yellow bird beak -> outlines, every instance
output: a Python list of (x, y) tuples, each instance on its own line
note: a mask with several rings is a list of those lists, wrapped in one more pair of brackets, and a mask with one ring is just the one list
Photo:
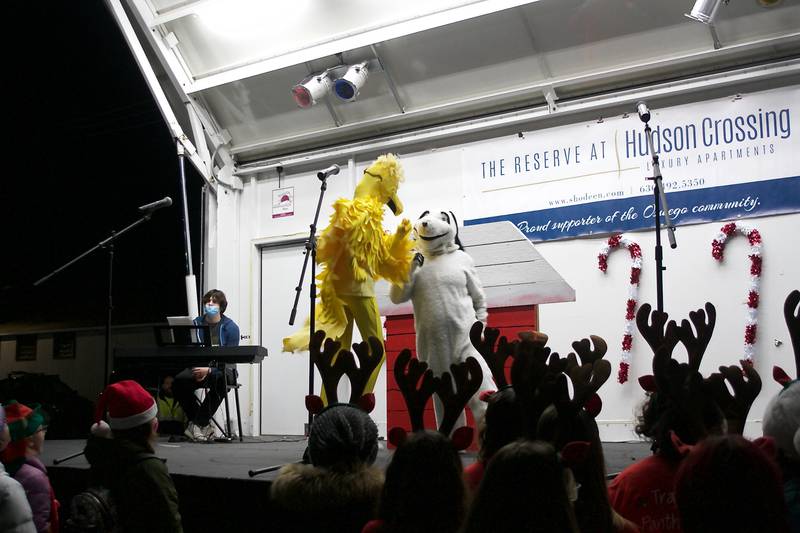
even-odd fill
[(403, 211), (403, 205), (396, 193), (390, 197), (386, 204), (395, 215), (400, 215)]

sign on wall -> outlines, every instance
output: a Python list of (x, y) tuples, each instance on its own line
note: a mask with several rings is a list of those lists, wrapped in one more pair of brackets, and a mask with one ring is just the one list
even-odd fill
[(272, 190), (272, 218), (280, 218), (294, 215), (294, 187), (289, 187), (287, 188), (281, 188)]
[(76, 337), (75, 332), (62, 332), (60, 333), (56, 333), (53, 338), (53, 359), (75, 359), (75, 349)]
[(16, 338), (16, 355), (15, 357), (16, 361), (35, 361), (37, 357), (37, 335), (33, 334), (31, 335), (18, 335)]
[[(643, 124), (635, 113), (628, 116), (537, 131), (463, 147), (462, 158), (464, 173), (466, 225), (509, 219), (534, 242), (649, 228), (654, 226), (652, 181), (646, 179), (654, 174)], [(800, 89), (794, 87), (652, 111), (651, 124), (671, 216), (677, 225), (796, 212), (800, 211), (800, 143), (791, 127), (797, 125)]]

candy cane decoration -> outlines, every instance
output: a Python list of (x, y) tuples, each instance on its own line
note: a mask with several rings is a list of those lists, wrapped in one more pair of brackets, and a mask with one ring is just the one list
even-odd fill
[(757, 329), (757, 316), (759, 301), (759, 287), (762, 269), (762, 239), (760, 233), (755, 229), (740, 223), (732, 222), (723, 226), (720, 232), (712, 242), (712, 256), (718, 261), (722, 261), (724, 256), (724, 247), (727, 239), (734, 234), (738, 233), (747, 237), (750, 245), (750, 285), (747, 300), (747, 314), (745, 324), (744, 347), (744, 359), (741, 363), (752, 365)]
[(628, 297), (626, 304), (625, 324), (623, 332), (622, 351), (618, 374), (618, 381), (621, 385), (627, 381), (630, 362), (630, 353), (632, 345), (635, 314), (638, 301), (639, 282), (642, 265), (642, 256), (639, 244), (620, 235), (614, 235), (608, 239), (598, 255), (598, 267), (604, 274), (607, 270), (608, 256), (611, 250), (622, 246), (628, 249), (632, 260), (630, 278), (630, 284), (628, 288)]

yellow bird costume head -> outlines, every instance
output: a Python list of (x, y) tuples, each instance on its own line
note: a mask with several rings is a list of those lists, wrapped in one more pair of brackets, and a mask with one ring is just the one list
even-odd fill
[(396, 216), (403, 212), (403, 206), (397, 194), (400, 182), (404, 181), (403, 171), (398, 159), (394, 154), (389, 153), (379, 156), (364, 172), (362, 179), (355, 189), (354, 198), (375, 197), (383, 204), (387, 205)]

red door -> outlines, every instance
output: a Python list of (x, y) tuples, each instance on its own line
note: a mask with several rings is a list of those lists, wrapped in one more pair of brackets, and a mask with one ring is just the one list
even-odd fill
[[(394, 364), (397, 356), (402, 349), (409, 348), (415, 355), (415, 338), (414, 321), (412, 315), (387, 316), (385, 324), (386, 332), (387, 396), (387, 420), (388, 428), (401, 427), (410, 432), (410, 422), (403, 397), (398, 388), (394, 376)], [(509, 340), (516, 339), (519, 332), (538, 329), (538, 307), (534, 305), (521, 306), (489, 309), (489, 326), (500, 330), (502, 336), (506, 336)], [(428, 402), (425, 412), (425, 428), (436, 429), (432, 403)], [(469, 426), (476, 427), (470, 411), (467, 409), (467, 418)], [(476, 449), (475, 442), (470, 449)], [(477, 442), (477, 428), (475, 432)]]

